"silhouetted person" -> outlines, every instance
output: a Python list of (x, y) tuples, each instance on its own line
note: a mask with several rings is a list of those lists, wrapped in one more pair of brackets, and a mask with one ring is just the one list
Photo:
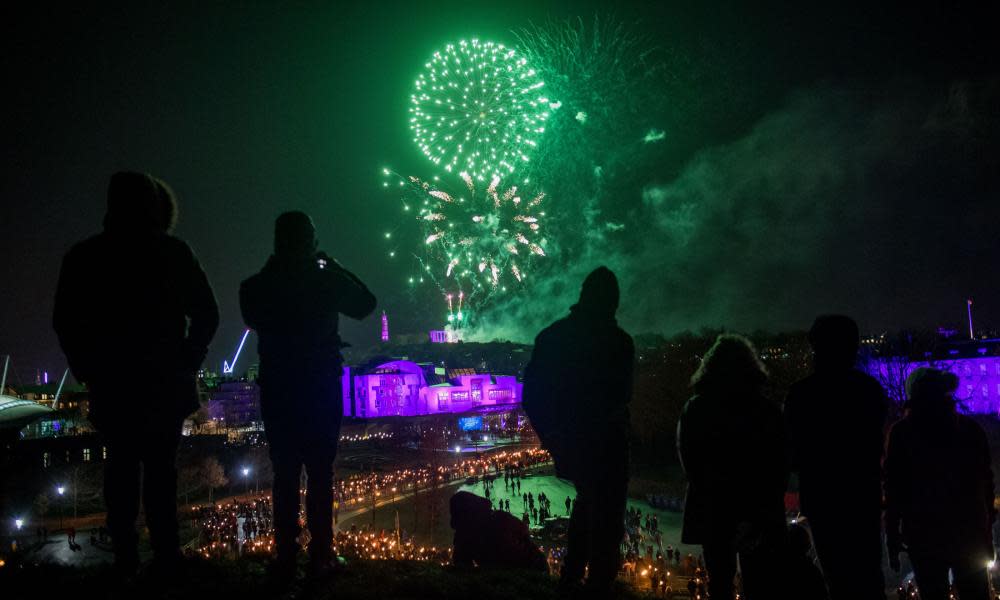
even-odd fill
[(887, 540), (890, 564), (899, 571), (899, 552), (906, 551), (909, 555), (922, 600), (944, 600), (948, 598), (950, 568), (961, 600), (985, 600), (990, 597), (986, 564), (994, 558), (992, 528), (994, 517), (994, 485), (989, 445), (983, 429), (971, 418), (956, 413), (953, 395), (959, 379), (952, 373), (921, 367), (907, 378), (908, 413), (890, 431), (885, 465), (886, 513)]
[(256, 331), (259, 339), (261, 408), (274, 474), (273, 487), (277, 577), (286, 579), (293, 574), (297, 548), (300, 471), (304, 465), (308, 478), (306, 509), (311, 542), (308, 549), (314, 571), (325, 571), (330, 565), (332, 545), (332, 471), (343, 413), (341, 379), (343, 358), (340, 351), (343, 345), (338, 333), (339, 313), (360, 320), (374, 311), (376, 300), (366, 286), (354, 275), (324, 253), (318, 251), (313, 221), (303, 212), (285, 212), (275, 222), (274, 253), (261, 271), (243, 282), (239, 294), (245, 324)]
[(829, 596), (822, 573), (809, 554), (812, 544), (808, 530), (799, 525), (792, 525), (788, 531), (788, 562), (783, 574), (784, 597), (790, 600), (827, 600)]
[[(63, 259), (55, 302), (53, 324), (74, 376), (90, 388), (90, 421), (104, 437), (108, 453), (104, 486), (108, 529), (112, 535), (116, 564), (123, 572), (134, 572), (138, 562), (135, 522), (139, 511), (140, 465), (142, 469), (142, 499), (157, 565), (174, 566), (180, 555), (176, 511), (176, 453), (184, 418), (199, 407), (195, 376), (218, 325), (218, 308), (207, 278), (189, 246), (170, 234), (177, 211), (173, 194), (163, 182), (143, 173), (121, 172), (111, 177), (103, 232), (75, 245)], [(141, 376), (138, 386), (129, 378)]]
[(525, 370), (523, 405), (544, 446), (553, 456), (557, 476), (573, 481), (577, 492), (572, 511), (568, 535), (568, 547), (560, 585), (568, 590), (581, 581), (589, 563), (588, 590), (598, 596), (607, 594), (620, 566), (619, 546), (623, 537), (628, 475), (629, 402), (632, 394), (634, 347), (631, 337), (618, 326), (615, 317), (619, 302), (619, 287), (615, 275), (603, 266), (586, 276), (578, 303), (571, 307), (569, 316), (555, 322), (537, 336), (531, 359)]
[(881, 469), (888, 404), (885, 392), (876, 380), (856, 369), (859, 336), (857, 324), (847, 316), (828, 315), (817, 318), (808, 334), (814, 357), (814, 373), (793, 385), (786, 401), (785, 412), (793, 470), (798, 472), (802, 511), (809, 521), (818, 558), (833, 600), (881, 600), (885, 598), (881, 561)]
[(456, 566), (468, 567), (474, 564), (483, 567), (504, 567), (533, 569), (541, 571), (548, 570), (545, 556), (531, 539), (528, 527), (520, 520), (505, 512), (492, 510), (488, 500), (468, 492), (457, 492), (450, 500), (451, 527), (454, 531), (453, 561)]
[(686, 404), (678, 423), (677, 439), (679, 454), (688, 483), (682, 534), (683, 544), (702, 544), (711, 598), (733, 598), (738, 555), (745, 596), (750, 600), (768, 600), (775, 598), (776, 560), (785, 544), (784, 499), (788, 476), (784, 430), (780, 408), (761, 393), (768, 376), (750, 342), (738, 335), (720, 335), (691, 379), (695, 394)]

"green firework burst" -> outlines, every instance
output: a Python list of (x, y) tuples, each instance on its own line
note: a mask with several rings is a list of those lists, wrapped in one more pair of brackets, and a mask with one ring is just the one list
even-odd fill
[(433, 54), (416, 80), (414, 92), (411, 96), (410, 125), (416, 144), (428, 159), (448, 172), (466, 172), (479, 181), (489, 181), (494, 177), (508, 178), (520, 164), (528, 162), (544, 130), (552, 106), (542, 90), (544, 83), (525, 58), (506, 45), (472, 39), (448, 45)]

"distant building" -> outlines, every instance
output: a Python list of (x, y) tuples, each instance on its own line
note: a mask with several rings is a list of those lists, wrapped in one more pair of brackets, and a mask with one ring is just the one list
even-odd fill
[(244, 381), (220, 382), (216, 389), (212, 391), (208, 404), (208, 418), (216, 423), (217, 428), (222, 427), (229, 429), (261, 429), (260, 390), (256, 383)]
[(201, 386), (208, 389), (213, 389), (218, 385), (220, 377), (218, 373), (209, 369), (202, 368), (197, 371), (197, 378)]
[(442, 330), (431, 330), (429, 333), (430, 341), (433, 343), (455, 343), (463, 340), (462, 331), (459, 329), (454, 328), (449, 325)]
[(93, 428), (87, 420), (89, 413), (89, 392), (81, 385), (64, 385), (59, 396), (58, 405), (56, 407), (56, 398), (59, 387), (58, 382), (49, 384), (21, 386), (18, 396), (21, 400), (32, 402), (49, 409), (59, 409), (40, 419), (36, 420), (21, 431), (20, 436), (23, 439), (80, 435), (92, 432)]
[(346, 367), (342, 381), (344, 410), (345, 416), (368, 418), (392, 416), (410, 416), (496, 410), (516, 408), (521, 403), (522, 385), (514, 376), (493, 375), (488, 373), (476, 373), (474, 369), (461, 369), (447, 370), (429, 363), (417, 363), (405, 360), (395, 360), (360, 373), (353, 373), (350, 367)]
[(868, 371), (885, 385), (900, 388), (906, 377), (916, 368), (927, 367), (953, 372), (960, 379), (959, 387), (955, 394), (960, 412), (975, 414), (986, 414), (1000, 416), (1000, 339), (988, 339), (947, 343), (924, 357), (907, 359), (897, 357), (875, 358), (869, 363)]
[(0, 431), (9, 431), (16, 435), (22, 429), (32, 423), (50, 416), (52, 412), (51, 408), (40, 404), (34, 401), (0, 394)]

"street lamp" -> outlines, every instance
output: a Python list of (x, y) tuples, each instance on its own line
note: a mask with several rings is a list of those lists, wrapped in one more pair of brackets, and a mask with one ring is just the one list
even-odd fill
[(245, 492), (248, 493), (248, 487), (249, 483), (248, 482), (248, 476), (251, 470), (247, 467), (243, 467), (242, 472), (243, 475), (245, 480)]
[(24, 522), (22, 518), (16, 518), (15, 521), (15, 526), (18, 532), (21, 530), (24, 524)]
[[(64, 518), (65, 507), (64, 502), (60, 499), (60, 529), (64, 528), (63, 518)], [(65, 495), (65, 486), (61, 485), (57, 487), (57, 492), (61, 499)]]

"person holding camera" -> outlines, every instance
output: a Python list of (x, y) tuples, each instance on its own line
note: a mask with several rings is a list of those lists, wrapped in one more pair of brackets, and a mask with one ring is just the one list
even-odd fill
[(294, 575), (297, 546), (300, 471), (304, 464), (308, 477), (306, 508), (310, 536), (309, 553), (313, 572), (320, 575), (331, 567), (332, 533), (332, 473), (343, 412), (341, 395), (342, 343), (338, 332), (339, 314), (360, 320), (371, 314), (377, 304), (374, 296), (359, 278), (322, 252), (318, 252), (314, 224), (306, 213), (294, 211), (281, 214), (275, 222), (274, 253), (260, 272), (244, 281), (240, 289), (241, 311), (246, 325), (257, 332), (260, 366), (261, 410), (274, 471), (273, 494), (274, 525), (277, 556), (273, 569), (277, 579), (289, 580)]

